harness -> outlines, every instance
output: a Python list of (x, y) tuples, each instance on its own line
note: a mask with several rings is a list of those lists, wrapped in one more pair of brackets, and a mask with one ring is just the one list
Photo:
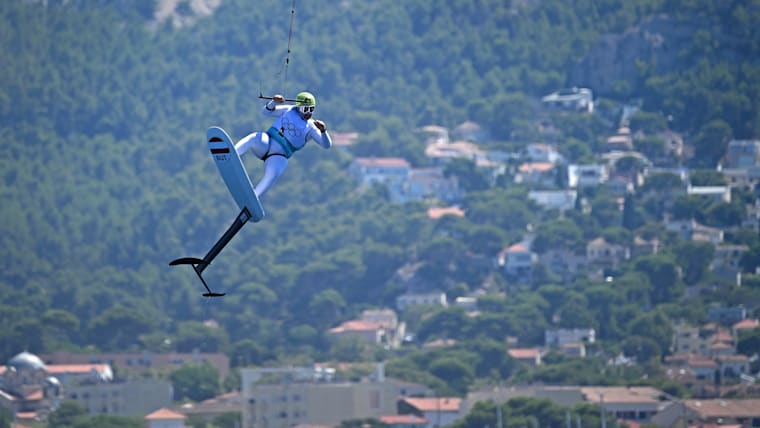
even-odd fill
[(285, 153), (285, 157), (289, 159), (295, 151), (300, 150), (291, 144), (286, 137), (278, 130), (274, 127), (270, 127), (266, 132), (269, 136), (272, 139), (278, 143)]

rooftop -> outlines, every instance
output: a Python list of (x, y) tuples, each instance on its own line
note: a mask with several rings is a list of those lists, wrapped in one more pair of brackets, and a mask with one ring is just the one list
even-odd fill
[(421, 411), (436, 412), (459, 412), (460, 407), (463, 399), (451, 397), (405, 397), (401, 399)]
[(662, 392), (654, 388), (648, 387), (582, 387), (581, 393), (587, 401), (596, 403), (600, 402), (611, 403), (657, 403), (661, 401), (660, 397), (664, 395)]
[(727, 400), (714, 399), (710, 400), (685, 400), (686, 406), (698, 413), (704, 418), (719, 417), (760, 417), (760, 399), (733, 399)]

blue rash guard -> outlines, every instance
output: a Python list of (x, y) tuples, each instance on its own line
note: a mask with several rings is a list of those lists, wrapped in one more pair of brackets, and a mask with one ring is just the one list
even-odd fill
[(278, 153), (274, 146), (270, 147), (269, 155), (277, 154), (281, 154), (289, 158), (294, 152), (303, 148), (310, 138), (324, 148), (330, 148), (332, 144), (331, 138), (327, 132), (322, 133), (316, 126), (312, 118), (305, 119), (294, 105), (274, 105), (274, 102), (271, 101), (265, 105), (262, 111), (264, 115), (277, 118), (267, 132), (268, 135), (277, 142), (282, 153)]

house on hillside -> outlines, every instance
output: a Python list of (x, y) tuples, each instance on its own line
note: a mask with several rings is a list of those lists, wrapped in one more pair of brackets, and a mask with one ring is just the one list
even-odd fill
[(454, 127), (452, 131), (452, 137), (456, 140), (461, 140), (479, 143), (487, 142), (490, 138), (489, 133), (478, 123), (470, 121), (465, 121)]
[(630, 259), (630, 249), (622, 245), (607, 242), (602, 236), (589, 242), (586, 248), (586, 256), (588, 265), (603, 269), (607, 268), (616, 269), (625, 261)]
[(528, 145), (525, 149), (524, 157), (528, 159), (531, 162), (548, 162), (554, 164), (562, 163), (564, 160), (563, 156), (557, 151), (556, 147), (546, 144), (538, 143), (534, 143)]
[(542, 364), (542, 351), (538, 348), (510, 348), (507, 352), (509, 356), (522, 363), (527, 365), (531, 367), (536, 367)]
[(568, 187), (574, 189), (595, 188), (607, 181), (608, 177), (608, 170), (606, 165), (598, 164), (573, 164), (568, 166), (567, 172), (568, 176)]
[(556, 329), (546, 329), (544, 333), (545, 335), (545, 346), (550, 347), (559, 347), (571, 343), (595, 343), (595, 329), (591, 328), (575, 328), (571, 329), (561, 328)]
[(732, 189), (739, 189), (754, 192), (760, 180), (760, 166), (751, 166), (753, 167), (737, 168), (723, 168), (719, 171), (725, 179), (728, 186)]
[(567, 211), (575, 208), (576, 202), (578, 195), (577, 190), (532, 190), (528, 192), (528, 198), (544, 209), (549, 210)]
[(740, 261), (742, 257), (750, 248), (745, 245), (717, 245), (715, 248), (715, 253), (708, 269), (719, 277), (734, 280), (741, 271)]
[(363, 311), (360, 318), (346, 321), (328, 331), (328, 333), (334, 337), (341, 338), (357, 338), (369, 344), (376, 345), (382, 345), (391, 348), (399, 347), (405, 334), (405, 323), (399, 322), (396, 313), (390, 309), (373, 309)]
[(572, 87), (570, 88), (564, 88), (541, 98), (542, 103), (549, 108), (567, 110), (588, 112), (592, 113), (594, 109), (593, 93), (591, 89), (585, 88)]
[(693, 219), (683, 220), (685, 219), (680, 219), (676, 220), (665, 220), (665, 226), (666, 230), (677, 233), (678, 237), (683, 240), (709, 242), (714, 245), (718, 245), (723, 241), (724, 233), (721, 229), (711, 227), (700, 224)]
[(747, 168), (760, 165), (760, 140), (731, 140), (727, 147), (725, 157), (725, 167), (732, 168)]
[(446, 294), (442, 292), (432, 292), (428, 293), (406, 293), (401, 295), (396, 298), (396, 310), (403, 311), (414, 306), (431, 306), (444, 307), (448, 306)]
[(532, 279), (533, 266), (537, 260), (537, 256), (525, 245), (521, 243), (516, 243), (501, 251), (498, 256), (498, 265), (503, 267), (504, 271), (507, 276), (520, 283), (530, 283)]
[(556, 182), (555, 171), (555, 164), (548, 162), (528, 162), (520, 165), (514, 179), (515, 183), (523, 183), (530, 186), (539, 187), (550, 187), (554, 186)]
[(453, 159), (466, 159), (475, 162), (488, 159), (487, 153), (476, 144), (468, 141), (455, 141), (445, 144), (431, 144), (425, 147), (425, 155), (432, 161), (434, 165), (440, 166), (444, 165)]
[(619, 128), (616, 134), (608, 137), (603, 147), (603, 150), (608, 152), (623, 151), (629, 151), (633, 150), (633, 139), (630, 132), (629, 128), (625, 126)]
[(420, 128), (420, 132), (424, 137), (427, 144), (446, 144), (450, 141), (448, 129), (446, 127), (434, 125), (427, 125)]
[(643, 255), (657, 254), (660, 249), (660, 242), (658, 238), (653, 238), (648, 240), (641, 237), (642, 236), (635, 236), (631, 253), (631, 257), (634, 258)]
[(411, 166), (408, 161), (402, 158), (369, 158), (361, 157), (353, 160), (348, 169), (350, 174), (359, 182), (360, 186), (370, 186), (374, 184), (381, 184), (388, 190), (391, 200), (396, 200), (400, 199), (403, 193), (405, 184), (411, 173)]
[(415, 200), (433, 199), (448, 202), (452, 202), (460, 200), (464, 195), (459, 186), (457, 177), (454, 176), (446, 177), (441, 167), (436, 167), (432, 168), (412, 168), (403, 188), (403, 201)]

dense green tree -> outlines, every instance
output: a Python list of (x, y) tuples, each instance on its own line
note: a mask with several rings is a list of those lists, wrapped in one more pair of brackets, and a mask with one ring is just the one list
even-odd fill
[(633, 230), (641, 226), (642, 222), (642, 217), (641, 213), (637, 210), (636, 203), (633, 195), (627, 194), (624, 199), (623, 211), (622, 216), (622, 227), (629, 230)]
[(713, 120), (702, 126), (693, 142), (695, 150), (694, 162), (699, 166), (710, 168), (715, 167), (725, 152), (729, 142), (733, 136), (733, 132), (729, 124), (722, 120)]
[(678, 265), (670, 257), (658, 255), (651, 255), (638, 258), (634, 263), (634, 269), (646, 275), (651, 283), (650, 296), (651, 302), (654, 304), (670, 301), (680, 296), (683, 286), (680, 280)]
[(726, 185), (726, 179), (719, 171), (707, 169), (698, 169), (690, 172), (689, 177), (690, 184), (693, 186), (721, 186)]
[(742, 254), (740, 261), (740, 266), (744, 272), (755, 272), (755, 270), (760, 264), (760, 244), (755, 244), (746, 252)]
[(751, 330), (741, 332), (738, 339), (737, 346), (737, 352), (743, 355), (755, 355), (760, 354), (760, 328), (756, 328)]
[(192, 321), (178, 323), (177, 334), (175, 340), (175, 347), (180, 352), (192, 352), (196, 351), (205, 352), (219, 352), (226, 349), (229, 340), (226, 332), (213, 325), (208, 325), (204, 323)]
[(582, 232), (576, 224), (568, 219), (561, 218), (543, 224), (538, 227), (532, 249), (538, 253), (542, 253), (550, 249), (559, 249), (576, 250), (583, 246)]
[(128, 349), (136, 343), (139, 335), (151, 331), (155, 324), (152, 320), (147, 318), (139, 312), (132, 310), (120, 305), (116, 305), (91, 320), (88, 327), (89, 333), (89, 337), (92, 343), (98, 343), (105, 349), (109, 350)]
[(315, 294), (311, 299), (308, 309), (315, 326), (322, 328), (331, 327), (338, 321), (346, 305), (345, 301), (340, 293), (332, 289), (328, 289)]
[(634, 139), (634, 148), (652, 161), (660, 160), (665, 157), (667, 153), (666, 148), (666, 142), (664, 137), (649, 135), (648, 135)]
[(132, 417), (112, 415), (104, 415), (99, 415), (88, 416), (76, 418), (73, 422), (72, 428), (140, 428), (144, 427), (144, 421), (138, 417)]
[(452, 357), (442, 357), (432, 361), (429, 369), (430, 373), (442, 380), (456, 395), (462, 395), (466, 393), (468, 386), (476, 376), (472, 367), (465, 361)]
[(689, 285), (695, 284), (702, 280), (706, 274), (715, 252), (713, 244), (702, 242), (684, 241), (676, 244), (673, 249), (676, 261), (682, 269), (684, 282)]
[(667, 119), (661, 115), (663, 114), (644, 111), (639, 110), (629, 118), (631, 132), (634, 133), (640, 131), (646, 134), (654, 134), (666, 130), (668, 125), (667, 123)]
[(624, 355), (636, 358), (636, 360), (643, 363), (654, 358), (657, 359), (661, 358), (662, 354), (662, 350), (656, 341), (648, 337), (636, 336), (629, 336), (623, 340), (622, 347)]
[(69, 400), (64, 400), (56, 410), (49, 415), (48, 420), (48, 424), (50, 428), (64, 428), (73, 426), (74, 422), (77, 418), (86, 416), (88, 414), (86, 409), (79, 404), (78, 402)]
[(12, 428), (13, 419), (13, 415), (11, 411), (7, 409), (3, 408), (4, 409), (0, 409), (0, 428)]
[(444, 166), (444, 175), (447, 177), (453, 176), (457, 178), (460, 186), (464, 191), (473, 191), (486, 190), (489, 186), (488, 179), (482, 169), (479, 169), (473, 160), (465, 159), (453, 159)]
[(197, 402), (213, 397), (219, 394), (220, 390), (220, 382), (219, 375), (216, 369), (207, 363), (202, 364), (196, 364), (186, 365), (174, 371), (169, 374), (169, 379), (172, 383), (174, 391), (174, 399), (179, 401), (187, 399)]
[[(654, 312), (642, 313), (630, 322), (627, 327), (628, 332), (631, 337), (635, 336), (644, 337), (652, 340), (658, 345), (660, 350), (664, 350), (668, 349), (672, 341), (673, 330), (669, 319), (662, 312), (656, 311)], [(658, 349), (642, 343), (642, 355), (648, 356)], [(648, 351), (644, 350), (649, 347)]]
[(453, 307), (439, 310), (423, 321), (417, 334), (420, 340), (425, 341), (431, 338), (463, 338), (466, 331), (468, 331), (468, 326), (473, 322), (467, 315), (464, 309), (457, 307)]

